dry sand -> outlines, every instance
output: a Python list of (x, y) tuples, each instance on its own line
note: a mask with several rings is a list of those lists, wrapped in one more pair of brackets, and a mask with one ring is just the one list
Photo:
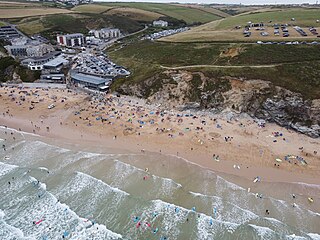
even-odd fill
[[(166, 111), (157, 106), (146, 104), (143, 100), (124, 96), (118, 97), (111, 95), (102, 96), (98, 99), (93, 100), (86, 94), (64, 89), (22, 89), (5, 87), (0, 89), (0, 124), (27, 132), (32, 132), (53, 139), (61, 139), (60, 144), (67, 143), (79, 144), (86, 147), (105, 147), (134, 152), (160, 152), (164, 154), (179, 156), (185, 160), (216, 171), (252, 179), (256, 176), (260, 176), (262, 181), (275, 182), (302, 182), (320, 185), (320, 141), (278, 126), (274, 124), (268, 124), (264, 127), (259, 127), (257, 123), (249, 117), (240, 117), (227, 120), (226, 115), (216, 116), (206, 113), (193, 113), (193, 116), (186, 116), (191, 112)], [(290, 159), (290, 163), (283, 158), (288, 154), (301, 157), (309, 164), (305, 165), (295, 159)], [(275, 137), (272, 132), (280, 132), (283, 136)], [(54, 104), (55, 108), (47, 109), (49, 104)], [(276, 158), (281, 158), (282, 162), (275, 161)], [(34, 109), (29, 109), (32, 105)]]

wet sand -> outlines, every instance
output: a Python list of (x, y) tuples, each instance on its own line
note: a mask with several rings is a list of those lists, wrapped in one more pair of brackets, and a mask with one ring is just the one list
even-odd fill
[[(149, 105), (142, 100), (123, 96), (119, 98), (112, 95), (102, 96), (93, 100), (86, 94), (60, 89), (32, 89), (0, 88), (0, 124), (13, 128), (47, 137), (59, 145), (73, 144), (83, 149), (88, 148), (103, 152), (104, 148), (113, 149), (120, 152), (126, 151), (136, 153), (152, 152), (176, 156), (214, 171), (230, 174), (252, 180), (259, 175), (262, 181), (271, 182), (301, 182), (315, 184), (320, 184), (320, 140), (311, 138), (276, 125), (267, 123), (265, 127), (259, 127), (257, 122), (247, 116), (241, 116), (230, 119), (227, 115), (211, 115), (210, 113), (196, 112), (165, 111), (161, 106)], [(286, 155), (298, 156), (304, 159), (308, 164), (304, 165), (296, 159), (289, 158), (290, 162), (285, 160)], [(55, 104), (54, 108), (48, 109), (49, 104)], [(276, 162), (276, 158), (280, 158), (283, 162)]]

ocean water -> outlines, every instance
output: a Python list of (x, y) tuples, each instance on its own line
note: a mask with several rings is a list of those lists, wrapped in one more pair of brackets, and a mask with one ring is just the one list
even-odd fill
[[(300, 183), (256, 183), (233, 176), (220, 174), (203, 168), (176, 157), (153, 153), (133, 154), (124, 152), (121, 154), (106, 150), (96, 152), (84, 151), (79, 147), (61, 147), (39, 136), (0, 128), (0, 239), (120, 239), (250, 239), (320, 239), (320, 218), (319, 207), (316, 203), (320, 201), (320, 186)], [(308, 195), (314, 197), (314, 203), (307, 202)], [(296, 199), (292, 198), (291, 193), (296, 193)], [(6, 151), (2, 149), (2, 144), (6, 144)], [(269, 215), (264, 214), (266, 209), (270, 211)], [(262, 198), (256, 196), (255, 192), (261, 194)], [(10, 132), (14, 132), (15, 141)], [(246, 191), (249, 186), (251, 191)]]

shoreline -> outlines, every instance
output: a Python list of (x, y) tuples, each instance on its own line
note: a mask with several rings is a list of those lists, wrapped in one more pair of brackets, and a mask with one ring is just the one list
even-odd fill
[[(95, 119), (96, 108), (90, 109), (90, 100), (84, 101), (87, 95), (71, 92), (64, 104), (60, 104), (58, 100), (54, 109), (50, 110), (46, 107), (52, 102), (49, 98), (50, 93), (56, 95), (58, 99), (66, 96), (65, 91), (53, 89), (47, 91), (37, 90), (42, 95), (49, 94), (36, 108), (40, 110), (28, 110), (25, 105), (23, 108), (13, 109), (16, 103), (4, 96), (4, 88), (0, 89), (3, 103), (0, 109), (0, 124), (27, 132), (45, 137), (45, 141), (52, 141), (60, 145), (68, 144), (77, 148), (101, 151), (105, 148), (119, 153), (128, 152), (132, 153), (159, 154), (180, 158), (181, 162), (188, 162), (212, 171), (218, 174), (225, 174), (237, 177), (241, 177), (252, 181), (256, 176), (260, 176), (264, 182), (302, 183), (320, 185), (320, 180), (317, 176), (320, 172), (320, 155), (307, 159), (308, 165), (304, 166), (283, 161), (276, 168), (274, 160), (284, 149), (275, 142), (272, 146), (273, 138), (262, 136), (267, 134), (272, 129), (280, 129), (286, 137), (290, 135), (290, 148), (298, 150), (300, 144), (308, 145), (307, 154), (320, 146), (320, 141), (269, 123), (266, 128), (260, 129), (256, 127), (252, 119), (239, 120), (249, 122), (244, 130), (236, 128), (235, 123), (229, 123), (221, 118), (214, 122), (222, 126), (218, 134), (215, 126), (211, 124), (201, 125), (204, 130), (193, 132), (193, 130), (182, 132), (183, 129), (194, 127), (195, 123), (192, 118), (184, 118), (182, 123), (175, 120), (170, 120), (163, 124), (165, 129), (173, 129), (164, 133), (154, 132), (156, 127), (160, 128), (161, 121), (155, 120), (155, 126), (142, 125), (138, 126), (133, 122), (122, 121), (123, 116), (129, 114), (122, 109), (129, 109), (130, 117), (141, 115), (145, 116), (152, 106), (125, 104), (120, 101), (137, 101), (133, 98), (123, 97), (119, 100), (120, 104), (103, 105), (105, 110), (109, 107), (109, 115), (116, 115), (112, 118), (112, 124), (91, 122)], [(89, 112), (85, 116), (93, 116), (92, 120), (84, 120), (73, 113), (80, 109), (87, 109), (78, 114), (83, 116), (83, 112)], [(225, 135), (232, 134), (232, 140), (224, 141), (222, 134), (225, 130)], [(219, 161), (215, 161), (212, 157), (213, 152), (219, 155)], [(209, 116), (200, 117), (204, 121), (209, 122)], [(212, 140), (207, 137), (215, 129)], [(130, 108), (137, 110), (134, 115)], [(132, 132), (125, 132), (130, 127)], [(138, 108), (147, 109), (142, 111)], [(163, 116), (164, 121), (168, 120)], [(5, 113), (8, 109), (10, 113)], [(49, 130), (45, 127), (50, 126)]]

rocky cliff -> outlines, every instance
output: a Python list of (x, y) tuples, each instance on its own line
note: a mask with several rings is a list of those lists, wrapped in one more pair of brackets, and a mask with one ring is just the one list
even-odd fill
[(218, 113), (222, 111), (227, 110), (239, 113), (247, 113), (254, 117), (277, 123), (282, 126), (294, 129), (315, 138), (320, 137), (320, 99), (306, 100), (301, 94), (292, 92), (288, 90), (275, 85), (270, 82), (257, 79), (242, 79), (230, 77), (217, 76), (203, 72), (194, 72), (182, 70), (168, 70), (154, 76), (134, 85), (122, 85), (118, 90), (122, 93), (145, 98), (154, 103), (158, 103), (165, 107), (173, 107), (181, 109), (193, 108), (200, 109), (209, 109), (213, 112)]

